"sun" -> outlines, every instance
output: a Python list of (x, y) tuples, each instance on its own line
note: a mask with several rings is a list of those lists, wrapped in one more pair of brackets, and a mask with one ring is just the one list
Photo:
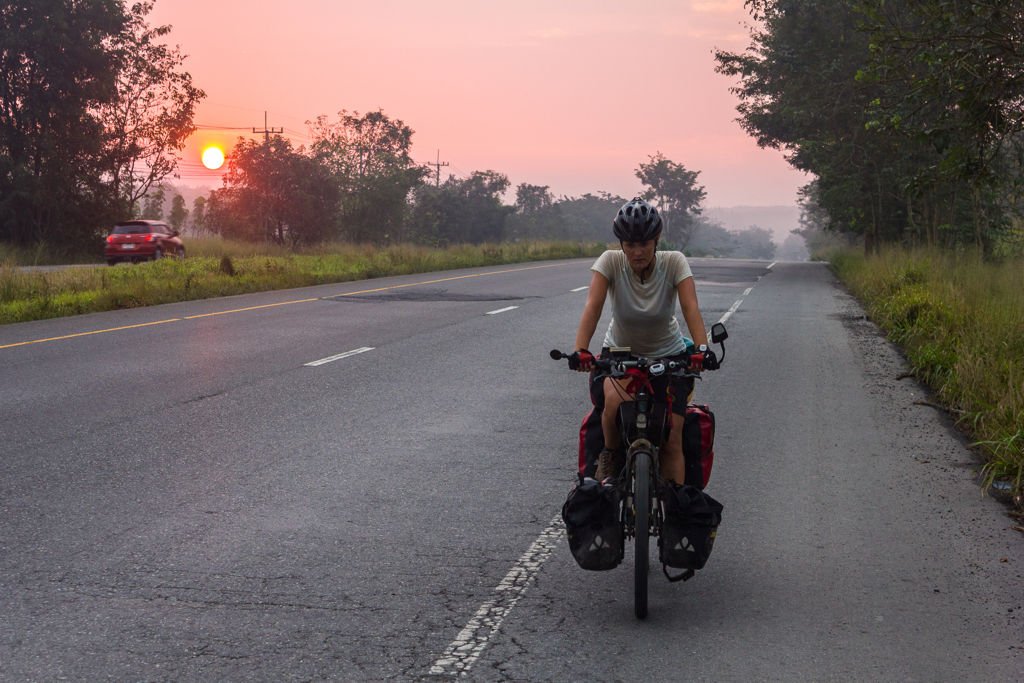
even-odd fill
[(219, 169), (224, 163), (225, 157), (223, 150), (215, 146), (210, 146), (203, 150), (202, 155), (202, 162), (205, 167), (211, 170)]

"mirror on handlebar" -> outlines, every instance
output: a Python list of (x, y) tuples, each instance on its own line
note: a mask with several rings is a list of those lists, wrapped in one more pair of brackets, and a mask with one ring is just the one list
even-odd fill
[(724, 324), (720, 322), (713, 325), (711, 331), (712, 343), (719, 344), (729, 337)]

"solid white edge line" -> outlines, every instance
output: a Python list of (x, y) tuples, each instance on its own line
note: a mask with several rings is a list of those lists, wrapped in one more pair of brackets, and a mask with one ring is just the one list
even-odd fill
[(572, 293), (583, 291), (589, 289), (589, 286), (581, 286), (583, 287), (578, 287), (569, 291), (574, 292)]
[(564, 524), (559, 513), (518, 560), (500, 583), (493, 590), (494, 595), (484, 602), (430, 669), (430, 675), (466, 675), (499, 629), (503, 621), (526, 591), (564, 533)]
[(338, 360), (374, 350), (374, 347), (363, 347), (351, 350), (343, 353), (328, 357), (304, 364), (306, 367), (315, 367)]
[(518, 306), (509, 306), (507, 307), (487, 312), (486, 315), (494, 315), (513, 310), (518, 308)]
[(718, 322), (724, 324), (738, 309), (744, 300), (741, 298), (735, 302), (725, 314), (720, 318)]

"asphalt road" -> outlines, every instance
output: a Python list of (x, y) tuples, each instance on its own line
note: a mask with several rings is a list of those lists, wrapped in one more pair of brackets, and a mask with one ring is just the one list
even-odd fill
[(709, 566), (684, 585), (651, 574), (650, 618), (640, 623), (632, 615), (631, 562), (603, 574), (579, 570), (570, 555), (556, 517), (574, 477), (577, 426), (587, 407), (583, 378), (546, 358), (549, 348), (571, 346), (589, 279), (587, 260), (476, 269), (242, 296), (0, 327), (0, 680), (526, 680), (829, 680), (1014, 681), (1024, 678), (1024, 542), (1001, 507), (978, 492), (973, 455), (912, 380), (898, 379), (906, 366), (820, 264), (693, 260), (704, 315), (709, 325), (731, 310), (725, 366), (697, 388), (717, 414), (716, 464), (709, 491), (725, 505), (724, 519)]

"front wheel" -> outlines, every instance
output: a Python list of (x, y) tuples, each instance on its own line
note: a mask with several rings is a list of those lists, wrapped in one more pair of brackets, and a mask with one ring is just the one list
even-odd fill
[(635, 513), (635, 536), (634, 541), (635, 553), (634, 572), (635, 594), (635, 613), (637, 618), (642, 619), (647, 616), (648, 603), (649, 542), (650, 510), (651, 454), (639, 451), (635, 456), (634, 488), (633, 501)]

